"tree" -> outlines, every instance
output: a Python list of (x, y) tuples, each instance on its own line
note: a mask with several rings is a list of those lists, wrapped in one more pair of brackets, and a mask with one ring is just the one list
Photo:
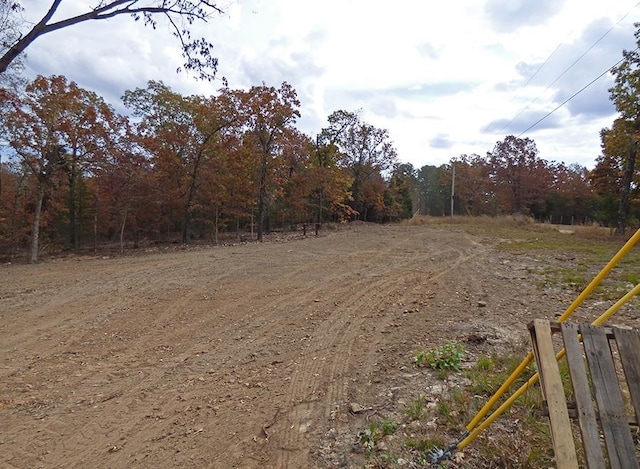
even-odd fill
[(616, 233), (624, 234), (630, 204), (632, 200), (631, 185), (638, 176), (635, 166), (635, 149), (636, 145), (633, 140), (634, 130), (634, 122), (619, 117), (615, 120), (611, 128), (603, 128), (600, 133), (602, 154), (597, 158), (595, 167), (590, 174), (590, 179), (600, 198), (600, 205), (598, 213), (598, 219), (608, 225), (616, 227)]
[[(627, 140), (623, 142), (618, 142), (616, 146), (616, 153), (624, 155), (623, 160), (623, 174), (618, 208), (617, 233), (624, 234), (626, 227), (626, 220), (629, 209), (629, 197), (633, 180), (637, 155), (638, 140), (640, 135), (640, 23), (635, 23), (636, 30), (635, 34), (637, 48), (631, 51), (623, 50), (623, 61), (611, 71), (615, 78), (614, 86), (609, 89), (610, 98), (614, 103), (620, 116), (617, 120), (618, 125), (612, 131), (623, 132), (627, 138), (617, 135), (617, 139)], [(621, 151), (620, 145), (626, 147), (626, 151)], [(608, 151), (606, 144), (604, 150)]]
[[(28, 241), (30, 229), (28, 221), (27, 208), (29, 198), (28, 187), (28, 173), (20, 170), (20, 163), (16, 160), (0, 163), (0, 176), (2, 183), (0, 190), (0, 248), (8, 260), (12, 259), (19, 247)], [(0, 254), (0, 258), (5, 257)]]
[(450, 195), (450, 183), (451, 179), (450, 174), (447, 179), (449, 181), (445, 185), (443, 179), (445, 173), (449, 174), (445, 165), (438, 167), (431, 165), (426, 165), (419, 169), (417, 173), (419, 197), (419, 207), (420, 213), (430, 216), (440, 216), (444, 215)]
[(129, 228), (133, 233), (136, 242), (142, 226), (146, 225), (148, 234), (153, 234), (154, 221), (159, 219), (157, 197), (160, 192), (157, 188), (152, 173), (152, 161), (146, 157), (146, 152), (138, 146), (138, 139), (128, 118), (123, 116), (116, 116), (111, 127), (112, 141), (108, 152), (104, 153), (93, 173), (93, 177), (88, 181), (95, 193), (94, 210), (94, 247), (99, 235), (102, 239), (113, 239), (117, 234), (120, 245), (120, 251), (124, 251), (125, 228)]
[(340, 110), (331, 114), (328, 119), (329, 126), (321, 131), (322, 142), (335, 144), (339, 149), (341, 157), (341, 165), (348, 170), (353, 181), (351, 189), (353, 200), (353, 208), (361, 219), (369, 220), (367, 209), (377, 207), (380, 201), (380, 194), (378, 189), (383, 173), (391, 169), (397, 161), (397, 153), (391, 141), (387, 130), (377, 128), (360, 120), (358, 113)]
[(24, 168), (29, 170), (35, 181), (34, 215), (30, 261), (36, 263), (38, 256), (40, 218), (45, 195), (61, 181), (57, 179), (66, 174), (69, 188), (69, 210), (74, 241), (76, 240), (77, 218), (76, 191), (78, 179), (88, 170), (88, 166), (103, 146), (100, 140), (106, 137), (105, 123), (112, 111), (103, 101), (94, 94), (77, 86), (74, 82), (68, 82), (65, 77), (55, 76), (48, 78), (39, 76), (27, 86), (23, 97), (12, 100), (12, 106), (4, 115), (10, 144), (21, 160)]
[[(7, 53), (13, 44), (19, 40), (20, 36), (20, 29), (22, 22), (18, 17), (23, 9), (18, 3), (12, 0), (0, 0), (0, 57)], [(0, 73), (0, 87), (4, 87), (16, 90), (19, 85), (23, 84), (20, 75), (24, 67), (23, 61), (18, 57), (10, 63), (4, 73)]]
[(262, 242), (265, 225), (265, 220), (270, 189), (269, 180), (273, 179), (274, 171), (281, 162), (282, 146), (287, 133), (292, 131), (296, 118), (300, 116), (298, 109), (300, 105), (296, 92), (290, 84), (283, 82), (280, 88), (261, 86), (254, 86), (247, 92), (240, 91), (236, 93), (247, 138), (245, 142), (259, 154), (258, 185), (258, 227), (257, 234), (258, 240)]
[[(487, 160), (476, 154), (468, 155), (464, 154), (459, 157), (451, 160), (451, 166), (455, 166), (455, 197), (456, 207), (453, 209), (460, 213), (473, 216), (494, 214), (493, 193), (490, 182), (490, 167)], [(452, 171), (447, 171), (444, 175), (445, 179), (440, 182), (444, 183), (450, 183), (452, 175)]]
[(490, 167), (489, 176), (492, 182), (492, 188), (496, 195), (499, 206), (507, 213), (517, 213), (530, 214), (534, 205), (542, 202), (547, 191), (551, 184), (551, 175), (546, 162), (538, 157), (538, 151), (534, 141), (528, 138), (522, 139), (511, 136), (507, 136), (504, 141), (497, 143), (493, 151), (487, 154)]
[(238, 116), (232, 102), (228, 97), (228, 92), (224, 90), (220, 97), (205, 98), (201, 96), (193, 96), (185, 97), (173, 91), (161, 82), (149, 81), (147, 89), (126, 90), (123, 100), (126, 106), (133, 110), (135, 116), (143, 118), (138, 128), (141, 144), (154, 160), (158, 174), (163, 178), (162, 184), (167, 191), (167, 206), (176, 205), (176, 210), (181, 212), (182, 242), (186, 244), (189, 240), (193, 211), (203, 165), (214, 157), (213, 145), (216, 137), (222, 130), (238, 120)]
[(553, 176), (552, 185), (546, 197), (544, 211), (537, 218), (542, 219), (543, 217), (553, 223), (567, 224), (576, 222), (585, 222), (589, 219), (593, 220), (596, 200), (593, 189), (589, 182), (589, 172), (585, 167), (575, 164), (567, 166), (563, 163), (550, 164), (550, 169)]
[(70, 239), (73, 249), (78, 249), (80, 245), (81, 232), (81, 211), (84, 199), (81, 195), (85, 178), (92, 173), (101, 162), (102, 157), (114, 147), (112, 131), (118, 118), (113, 110), (103, 99), (93, 92), (80, 88), (73, 82), (67, 83), (60, 77), (52, 77), (49, 93), (55, 93), (64, 109), (62, 120), (59, 122), (61, 143), (65, 148), (64, 161), (61, 162), (61, 169), (67, 178), (68, 188), (68, 210), (70, 233)]
[[(216, 4), (208, 0), (99, 0), (97, 5), (88, 9), (85, 13), (51, 22), (62, 0), (52, 0), (50, 7), (44, 16), (26, 32), (21, 30), (19, 35), (7, 36), (10, 47), (1, 49), (3, 53), (0, 59), (0, 75), (6, 72), (9, 66), (37, 39), (45, 34), (72, 26), (79, 23), (94, 20), (103, 20), (122, 15), (130, 15), (137, 21), (141, 21), (156, 30), (158, 17), (164, 17), (173, 31), (174, 35), (180, 43), (185, 61), (183, 69), (196, 72), (201, 79), (210, 80), (214, 78), (217, 67), (217, 60), (212, 54), (213, 45), (204, 38), (192, 39), (190, 27), (196, 21), (208, 21), (214, 14), (223, 12)], [(18, 2), (10, 0), (0, 0), (0, 6), (6, 9), (8, 4), (9, 13), (16, 13), (21, 8)]]
[(395, 165), (388, 186), (385, 199), (386, 213), (386, 218), (390, 221), (402, 219), (407, 219), (413, 217), (413, 193), (417, 182), (414, 167), (409, 163)]
[(308, 171), (310, 182), (309, 204), (314, 207), (317, 213), (315, 221), (320, 224), (325, 221), (325, 214), (335, 221), (345, 221), (357, 215), (349, 205), (352, 200), (350, 189), (352, 180), (339, 164), (340, 155), (335, 144), (330, 143), (320, 144), (321, 136), (318, 134), (308, 167)]

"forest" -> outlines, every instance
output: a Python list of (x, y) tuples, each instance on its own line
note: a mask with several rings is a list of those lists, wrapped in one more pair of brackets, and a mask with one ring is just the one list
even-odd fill
[[(327, 117), (327, 126), (311, 136), (296, 128), (301, 106), (295, 89), (289, 84), (253, 86), (249, 89), (231, 89), (225, 81), (215, 96), (184, 96), (160, 81), (149, 81), (144, 88), (125, 90), (121, 99), (126, 113), (116, 113), (114, 104), (64, 76), (38, 76), (28, 82), (20, 76), (20, 53), (39, 35), (67, 26), (68, 21), (47, 25), (47, 16), (24, 37), (15, 26), (15, 12), (22, 8), (19, 4), (1, 0), (3, 35), (16, 41), (4, 41), (0, 86), (0, 260), (26, 259), (35, 263), (41, 254), (93, 248), (103, 245), (135, 246), (151, 242), (171, 243), (218, 242), (222, 236), (262, 241), (265, 233), (298, 228), (302, 224), (340, 223), (357, 220), (379, 223), (395, 222), (419, 214), (434, 216), (493, 216), (519, 214), (545, 222), (564, 224), (595, 223), (613, 227), (620, 233), (637, 224), (640, 214), (636, 158), (640, 119), (640, 56), (637, 49), (623, 52), (623, 59), (609, 71), (616, 79), (609, 96), (619, 113), (610, 128), (601, 129), (601, 153), (592, 169), (542, 158), (533, 139), (507, 135), (484, 154), (458, 155), (444, 165), (416, 168), (400, 159), (389, 132), (363, 121), (361, 110), (336, 110)], [(200, 49), (185, 47), (186, 68), (216, 67), (208, 46)], [(202, 49), (206, 62), (194, 61), (190, 52)], [(95, 12), (78, 16), (70, 23), (95, 19)], [(192, 2), (184, 1), (182, 15), (193, 15)], [(104, 10), (97, 18), (128, 12)], [(199, 11), (193, 19), (206, 18), (205, 10)], [(140, 14), (152, 15), (153, 8)]]

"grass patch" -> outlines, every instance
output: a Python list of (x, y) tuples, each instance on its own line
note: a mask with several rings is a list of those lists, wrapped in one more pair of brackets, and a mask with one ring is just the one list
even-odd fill
[[(497, 249), (535, 258), (538, 267), (530, 273), (539, 278), (535, 282), (541, 289), (558, 287), (565, 290), (582, 291), (619, 250), (627, 239), (614, 235), (609, 228), (589, 225), (559, 226), (534, 222), (532, 219), (522, 216), (480, 217), (433, 217), (417, 216), (404, 223), (411, 225), (430, 225), (460, 230), (477, 236), (498, 240)], [(614, 270), (604, 279), (594, 293), (595, 298), (605, 300), (617, 300), (640, 281), (640, 250), (636, 248), (630, 251)], [(560, 230), (572, 232), (561, 234)]]
[[(458, 439), (466, 431), (466, 426), (513, 371), (521, 362), (524, 353), (520, 349), (512, 354), (495, 354), (482, 356), (458, 378), (449, 379), (443, 391), (436, 396), (418, 396), (398, 412), (401, 416), (399, 420), (384, 419), (371, 424), (358, 434), (358, 439), (367, 459), (366, 468), (430, 467), (429, 453), (437, 448), (446, 448), (450, 442)], [(440, 463), (440, 468), (483, 467), (512, 467), (536, 469), (545, 469), (554, 465), (552, 443), (547, 418), (543, 412), (543, 400), (538, 386), (531, 388), (506, 411), (503, 415), (484, 431), (453, 461), (445, 460)], [(530, 365), (512, 385), (509, 392), (495, 405), (494, 409), (535, 372), (535, 365)], [(568, 383), (567, 364), (561, 361), (561, 373)], [(424, 372), (436, 375), (440, 370), (429, 365)]]
[(407, 405), (404, 411), (404, 415), (411, 420), (418, 420), (422, 418), (425, 406), (425, 401), (423, 397), (417, 397), (414, 401)]
[(380, 441), (385, 437), (393, 433), (397, 429), (397, 424), (388, 419), (384, 419), (377, 422), (373, 422), (366, 428), (358, 433), (358, 438), (359, 442), (367, 453), (371, 453), (377, 450)]

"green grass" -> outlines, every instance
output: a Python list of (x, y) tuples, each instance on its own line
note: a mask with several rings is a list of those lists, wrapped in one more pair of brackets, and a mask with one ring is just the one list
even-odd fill
[(419, 397), (407, 405), (404, 411), (404, 415), (411, 420), (419, 420), (423, 415), (424, 408), (425, 406), (425, 402), (423, 397)]
[(416, 352), (414, 360), (417, 366), (426, 366), (438, 370), (455, 371), (459, 371), (461, 362), (465, 354), (465, 346), (461, 343), (449, 343), (427, 350)]
[(396, 423), (388, 419), (382, 419), (382, 420), (369, 424), (369, 426), (358, 433), (358, 440), (366, 452), (371, 453), (376, 450), (380, 441), (385, 437), (393, 433), (397, 427)]
[[(400, 420), (387, 418), (371, 423), (358, 433), (358, 441), (367, 459), (366, 468), (398, 468), (410, 463), (425, 468), (429, 463), (429, 452), (437, 447), (442, 449), (465, 432), (466, 426), (493, 394), (519, 365), (525, 353), (521, 349), (508, 354), (492, 354), (479, 357), (474, 364), (463, 372), (468, 381), (466, 385), (452, 384), (435, 400), (434, 405), (427, 406), (425, 397), (420, 395), (399, 410)], [(553, 465), (553, 452), (547, 417), (543, 413), (543, 402), (538, 386), (531, 388), (506, 411), (490, 428), (481, 433), (465, 451), (464, 466), (451, 461), (443, 461), (440, 467), (522, 467), (537, 469), (547, 468)], [(507, 394), (500, 399), (494, 409), (535, 372), (535, 365), (530, 365), (514, 383)], [(565, 363), (561, 362), (561, 374), (568, 383), (568, 374)], [(424, 367), (424, 372), (436, 375), (440, 370), (433, 367)], [(460, 380), (449, 380), (454, 383)]]

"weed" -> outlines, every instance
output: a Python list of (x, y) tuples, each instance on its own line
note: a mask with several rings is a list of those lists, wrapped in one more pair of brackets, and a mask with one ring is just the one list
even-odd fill
[(361, 430), (358, 434), (358, 440), (366, 452), (370, 453), (376, 450), (379, 442), (382, 438), (393, 433), (397, 429), (397, 424), (387, 418), (380, 421), (371, 423), (366, 429)]
[(379, 425), (382, 432), (383, 436), (386, 436), (392, 434), (397, 428), (397, 424), (391, 420), (389, 419), (384, 419), (379, 422)]
[(423, 397), (417, 398), (405, 408), (404, 413), (410, 420), (418, 420), (422, 418), (425, 404)]
[(457, 414), (453, 411), (452, 406), (450, 401), (446, 399), (441, 399), (438, 403), (436, 407), (438, 413), (444, 420), (449, 426), (454, 426), (457, 422), (455, 418)]
[(476, 363), (475, 368), (479, 370), (480, 371), (484, 371), (484, 372), (492, 370), (494, 367), (494, 363), (491, 357), (487, 356), (481, 356)]
[(370, 459), (367, 464), (367, 469), (386, 469), (394, 465), (398, 463), (398, 457), (389, 451), (385, 451), (377, 454)]
[(438, 370), (445, 370), (460, 371), (460, 365), (465, 353), (465, 348), (463, 344), (459, 343), (448, 343), (441, 346), (425, 351), (417, 351), (414, 360), (417, 366), (426, 366)]
[(444, 441), (440, 439), (432, 438), (420, 438), (410, 437), (406, 439), (405, 445), (407, 448), (426, 453), (431, 450), (435, 447), (441, 448), (445, 446)]
[(623, 273), (622, 279), (627, 282), (634, 286), (640, 283), (640, 277), (636, 271), (628, 271)]

